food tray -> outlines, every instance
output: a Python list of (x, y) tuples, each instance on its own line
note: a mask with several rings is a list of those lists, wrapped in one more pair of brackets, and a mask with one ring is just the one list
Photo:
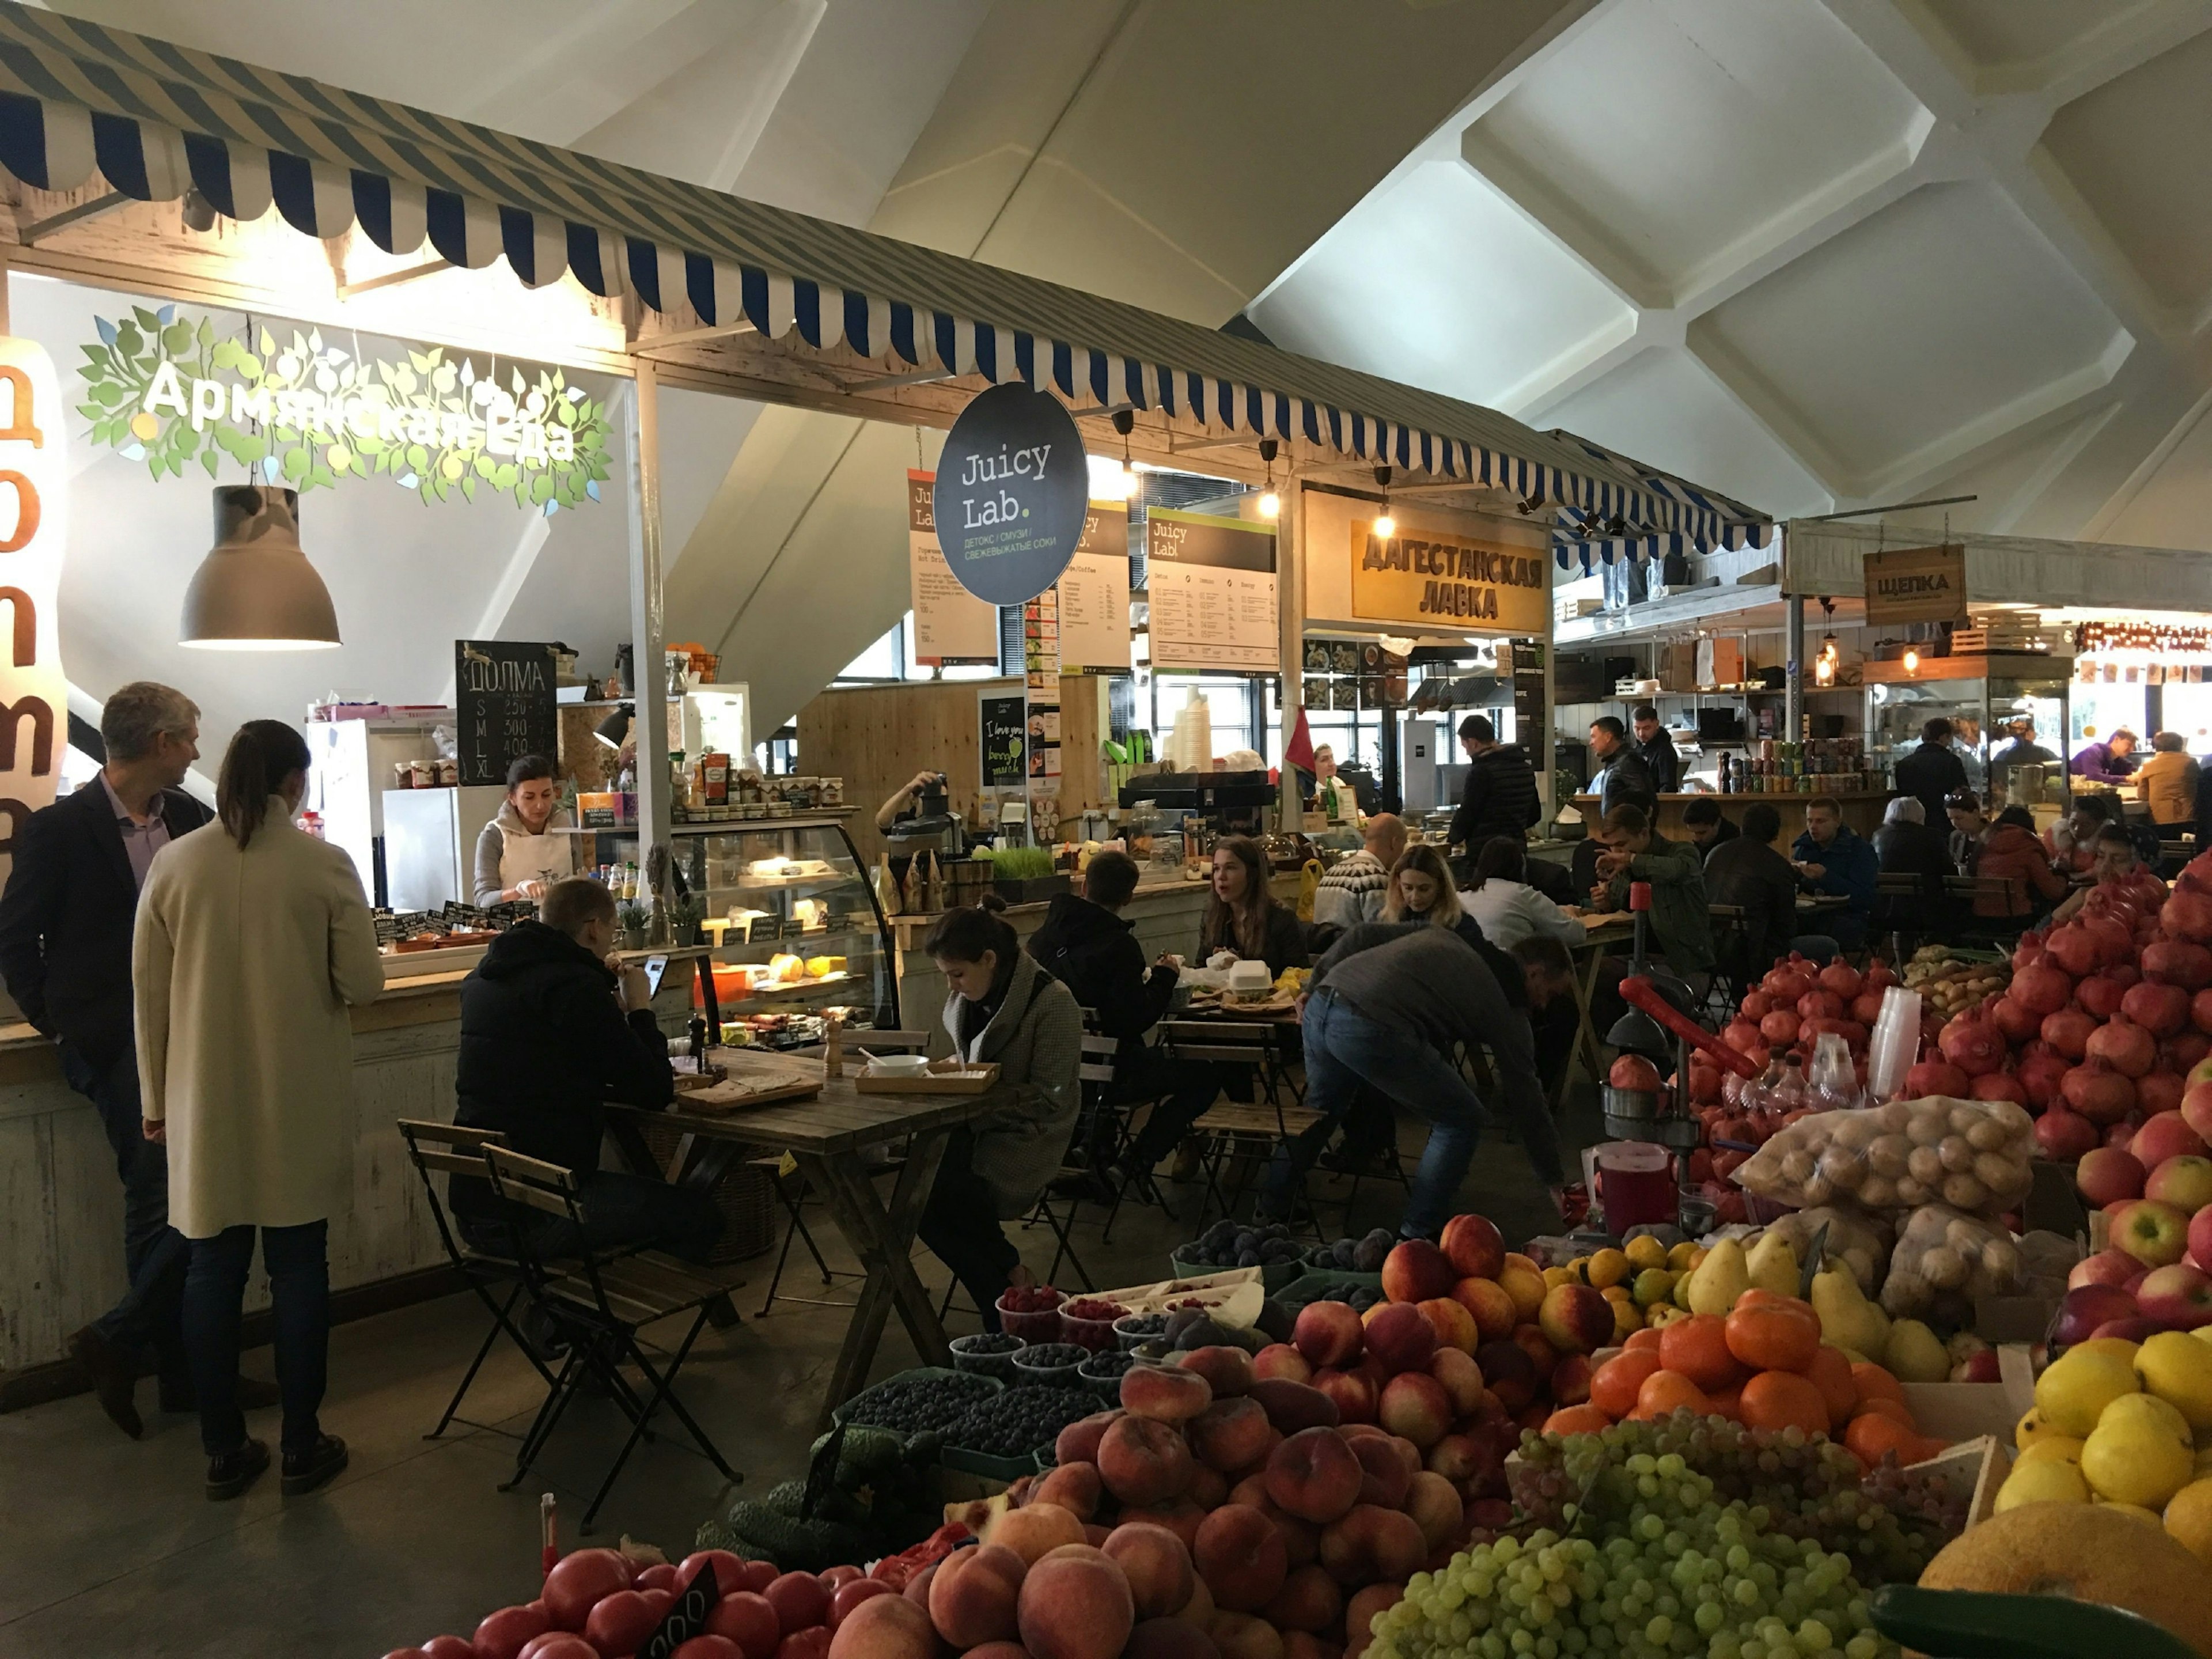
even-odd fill
[[(1258, 1267), (1264, 1294), (1273, 1297), (1285, 1287), (1293, 1283), (1308, 1270), (1301, 1261), (1285, 1263), (1266, 1263)], [(1170, 1255), (1170, 1272), (1178, 1279), (1200, 1278), (1229, 1270), (1210, 1264), (1191, 1261)], [(1378, 1273), (1372, 1278), (1379, 1285), (1380, 1277)]]
[(931, 1071), (918, 1074), (871, 1075), (864, 1072), (852, 1079), (857, 1092), (876, 1094), (975, 1096), (987, 1091), (995, 1085), (1000, 1069), (994, 1062), (964, 1068), (950, 1060), (933, 1062)]
[(1049, 1457), (1054, 1443), (1050, 1443), (1026, 1453), (1008, 1457), (974, 1451), (948, 1444), (940, 1449), (939, 1462), (946, 1468), (964, 1472), (1008, 1485), (1018, 1480), (1038, 1472), (1041, 1458)]
[[(911, 1368), (878, 1382), (833, 1408), (832, 1421), (844, 1424), (856, 1409), (888, 1383), (917, 1376), (952, 1377), (965, 1382), (988, 1383), (990, 1393), (1003, 1393), (1006, 1385), (997, 1378), (970, 1372), (958, 1371), (947, 1367), (925, 1366)], [(903, 1445), (915, 1438), (915, 1431), (878, 1427), (873, 1425), (857, 1425), (896, 1437)]]
[(823, 1081), (819, 1068), (785, 1060), (771, 1060), (743, 1049), (717, 1047), (708, 1052), (708, 1064), (720, 1066), (726, 1075), (718, 1082), (692, 1073), (679, 1073), (675, 1080), (678, 1103), (683, 1110), (705, 1115), (717, 1115), (751, 1109), (771, 1103), (814, 1097), (821, 1093)]

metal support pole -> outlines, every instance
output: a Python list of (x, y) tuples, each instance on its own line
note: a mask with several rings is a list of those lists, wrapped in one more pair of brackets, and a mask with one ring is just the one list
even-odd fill
[(626, 428), (630, 489), (630, 582), (633, 619), (634, 700), (641, 863), (669, 838), (671, 811), (666, 709), (656, 369), (650, 359), (637, 358), (631, 409)]
[(1803, 732), (1805, 629), (1804, 598), (1794, 593), (1785, 598), (1785, 730), (1783, 735), (1786, 741), (1797, 742)]
[[(1557, 731), (1556, 675), (1556, 588), (1559, 577), (1557, 562), (1547, 548), (1543, 555), (1546, 578), (1542, 694), (1543, 709), (1540, 732), (1535, 735), (1539, 769), (1537, 780), (1547, 834), (1559, 808), (1565, 804), (1556, 799)], [(1516, 732), (1524, 751), (1529, 749), (1531, 734)]]
[(1294, 477), (1285, 478), (1280, 491), (1281, 508), (1277, 523), (1277, 577), (1279, 630), (1280, 742), (1283, 754), (1279, 798), (1281, 828), (1289, 832), (1302, 828), (1304, 803), (1297, 775), (1287, 757), (1302, 707), (1304, 608), (1304, 518), (1302, 489)]

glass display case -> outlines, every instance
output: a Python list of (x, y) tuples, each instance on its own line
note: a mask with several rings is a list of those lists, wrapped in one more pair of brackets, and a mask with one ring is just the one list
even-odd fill
[[(1896, 764), (1919, 747), (1925, 722), (1940, 715), (1953, 723), (1952, 745), (1965, 766), (1970, 787), (1996, 806), (2055, 805), (2068, 793), (2063, 751), (2068, 726), (2069, 664), (2061, 659), (2030, 672), (1998, 672), (1955, 678), (1970, 662), (1930, 658), (1911, 674), (1897, 661), (1865, 664), (1868, 753), (1874, 763), (1893, 777)], [(2018, 721), (2029, 723), (2034, 742), (2056, 757), (2051, 763), (2001, 767), (1993, 775), (1990, 758), (2014, 743)]]
[[(705, 901), (703, 927), (726, 1043), (775, 1048), (799, 1047), (821, 1040), (824, 1018), (836, 1010), (848, 1029), (896, 1029), (898, 1014), (891, 941), (864, 863), (839, 816), (795, 816), (788, 818), (677, 824), (671, 837), (678, 870), (690, 894)], [(637, 858), (635, 837), (612, 836), (617, 860)], [(703, 1006), (703, 992), (695, 986), (694, 1007)]]

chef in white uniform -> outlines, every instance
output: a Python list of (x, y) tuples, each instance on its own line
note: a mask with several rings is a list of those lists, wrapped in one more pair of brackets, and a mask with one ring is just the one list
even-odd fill
[(580, 836), (569, 832), (571, 817), (562, 806), (553, 761), (543, 755), (528, 755), (513, 761), (507, 771), (506, 799), (494, 819), (484, 827), (477, 845), (474, 868), (474, 902), (480, 906), (519, 900), (535, 900), (553, 883), (577, 873)]

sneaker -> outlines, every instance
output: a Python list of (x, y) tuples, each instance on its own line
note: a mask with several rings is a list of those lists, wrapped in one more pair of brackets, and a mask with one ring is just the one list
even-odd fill
[[(349, 1455), (345, 1441), (337, 1436), (323, 1435), (311, 1449), (302, 1454), (285, 1453), (281, 1489), (285, 1497), (303, 1495), (326, 1483), (348, 1467)], [(267, 1455), (264, 1449), (262, 1455), (264, 1468)]]
[(210, 1458), (204, 1489), (210, 1501), (225, 1501), (240, 1497), (268, 1468), (270, 1459), (266, 1443), (250, 1438), (238, 1450)]

